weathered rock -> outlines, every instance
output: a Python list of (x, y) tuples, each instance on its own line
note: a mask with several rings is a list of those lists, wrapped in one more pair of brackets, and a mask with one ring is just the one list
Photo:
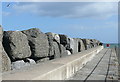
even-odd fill
[(37, 63), (32, 59), (27, 58), (28, 61), (27, 62), (31, 65), (33, 65)]
[(22, 31), (27, 37), (29, 42), (30, 48), (31, 46), (32, 56), (30, 57), (34, 58), (45, 57), (47, 57), (49, 52), (49, 47), (48, 40), (47, 36), (38, 29), (37, 28), (33, 28), (31, 29)]
[(31, 55), (30, 47), (28, 43), (27, 36), (21, 32), (19, 31), (5, 31), (4, 33), (4, 37), (3, 41), (4, 39), (3, 43), (5, 50), (11, 59), (13, 61), (18, 59), (22, 59), (28, 57), (32, 56)]
[(74, 54), (78, 52), (78, 39), (77, 38), (73, 38), (74, 40), (74, 45), (73, 52)]
[(68, 54), (66, 48), (62, 45), (60, 43), (60, 51), (61, 57), (67, 56)]
[(72, 53), (72, 49), (70, 47), (70, 40), (67, 35), (65, 35), (59, 34), (60, 38), (60, 44), (62, 44), (66, 49), (67, 50), (71, 51)]
[(16, 70), (29, 66), (36, 64), (36, 62), (32, 59), (27, 58), (26, 60), (21, 60), (13, 62), (12, 63), (12, 70)]
[(46, 58), (42, 58), (42, 59), (36, 61), (36, 63), (44, 62), (49, 60), (49, 58), (47, 56)]
[(85, 46), (85, 50), (89, 49), (90, 47), (91, 49), (92, 44), (91, 46), (91, 42), (90, 39), (82, 39)]
[(65, 35), (59, 34), (60, 38), (60, 44), (61, 44), (65, 47), (67, 48), (69, 43), (70, 43), (67, 36)]
[(75, 42), (74, 44), (74, 39), (73, 38), (69, 38), (70, 40), (70, 44), (71, 52), (73, 55), (74, 46)]
[(54, 58), (59, 58), (67, 55), (66, 48), (62, 45), (60, 43), (60, 39), (59, 38), (55, 39), (55, 37), (55, 34), (56, 35), (57, 36), (58, 37), (58, 35), (50, 32), (46, 33), (47, 37), (48, 35), (49, 47), (49, 56), (54, 56)]
[(49, 56), (53, 56), (54, 54), (54, 49), (53, 42), (57, 42), (59, 41), (55, 40), (54, 35), (53, 33), (50, 32), (46, 33), (46, 34), (48, 38), (49, 46)]
[(60, 58), (61, 56), (61, 54), (60, 51), (61, 53), (59, 43), (55, 42), (53, 42), (54, 52), (54, 58)]
[(71, 53), (68, 49), (67, 51), (67, 55), (71, 55)]
[(3, 48), (2, 57), (2, 72), (9, 71), (11, 70), (11, 60), (10, 59), (4, 50)]
[(85, 50), (85, 46), (83, 42), (79, 37), (78, 40), (78, 52), (84, 51)]
[(19, 60), (19, 61), (12, 62), (12, 70), (15, 70), (20, 69), (26, 66), (30, 66), (30, 64), (29, 63), (25, 63), (23, 60)]
[(0, 70), (1, 68), (0, 72), (3, 72), (11, 70), (11, 63), (10, 59), (4, 50), (2, 43), (3, 33), (2, 27), (0, 27)]

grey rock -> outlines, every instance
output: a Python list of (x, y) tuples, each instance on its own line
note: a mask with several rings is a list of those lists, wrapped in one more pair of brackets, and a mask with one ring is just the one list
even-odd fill
[(32, 59), (27, 58), (26, 60), (20, 60), (13, 62), (12, 63), (12, 70), (18, 70), (25, 67), (29, 66), (34, 65), (37, 63)]
[(47, 58), (43, 58), (36, 61), (36, 63), (45, 62), (45, 61), (49, 61), (49, 57), (45, 57)]
[(0, 70), (1, 68), (0, 72), (4, 72), (12, 70), (11, 69), (11, 60), (10, 59), (4, 50), (2, 43), (3, 35), (3, 31), (1, 26), (0, 28)]
[(70, 40), (67, 35), (65, 35), (59, 34), (60, 38), (60, 44), (61, 44), (68, 50), (70, 50)]
[(70, 40), (70, 48), (72, 49), (71, 52), (73, 55), (74, 45), (75, 47), (74, 43), (75, 45), (74, 40), (73, 38), (69, 38)]
[(10, 71), (11, 69), (11, 60), (10, 59), (4, 50), (3, 48), (2, 55), (2, 72)]
[(78, 52), (84, 51), (85, 50), (85, 46), (82, 40), (79, 38), (78, 41)]
[(22, 68), (26, 66), (30, 66), (30, 64), (29, 63), (25, 63), (23, 60), (19, 60), (19, 61), (12, 62), (12, 70), (17, 70)]
[(61, 56), (59, 43), (55, 42), (53, 42), (54, 52), (54, 58), (60, 58)]
[(64, 57), (68, 55), (66, 48), (62, 45), (60, 43), (60, 51), (61, 57)]
[(32, 59), (27, 58), (28, 61), (30, 65), (33, 65), (37, 63)]
[(22, 31), (27, 37), (29, 42), (30, 48), (31, 46), (32, 56), (31, 57), (33, 58), (46, 57), (48, 56), (49, 50), (49, 45), (47, 36), (38, 29), (37, 28), (33, 28), (31, 29)]
[(71, 55), (71, 53), (68, 49), (67, 51), (67, 55)]
[(48, 36), (49, 46), (49, 56), (54, 56), (54, 58), (58, 58), (63, 57), (67, 55), (66, 48), (62, 45), (60, 43), (60, 39), (59, 38), (55, 39), (55, 34), (58, 38), (58, 35), (54, 33), (49, 32), (45, 34)]
[(54, 54), (54, 49), (55, 49), (53, 45), (53, 42), (57, 42), (57, 39), (56, 41), (53, 35), (53, 33), (49, 32), (47, 33), (46, 34), (48, 38), (49, 46), (49, 56), (54, 56), (55, 52)]
[(74, 46), (73, 51), (74, 55), (76, 53), (78, 53), (78, 39), (77, 38), (73, 38), (74, 40)]
[(5, 31), (4, 34), (4, 39), (3, 43), (5, 50), (10, 57), (12, 61), (19, 59), (24, 59), (22, 58), (30, 57), (31, 56), (31, 52), (30, 47), (28, 43), (27, 36), (21, 32), (19, 31)]
[(91, 43), (90, 39), (82, 39), (85, 46), (85, 50), (89, 49), (90, 47), (91, 49)]

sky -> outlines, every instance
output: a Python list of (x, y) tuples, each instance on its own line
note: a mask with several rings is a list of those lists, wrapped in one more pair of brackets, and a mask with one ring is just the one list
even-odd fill
[(116, 2), (12, 2), (11, 1), (9, 7), (6, 6), (9, 4), (9, 2), (2, 2), (2, 26), (4, 29), (5, 30), (24, 30), (32, 28), (39, 28), (42, 32), (46, 33), (47, 32), (51, 32), (55, 33), (68, 35), (69, 37), (76, 38), (82, 38), (95, 39), (99, 40), (104, 43), (117, 43), (118, 41), (118, 3)]

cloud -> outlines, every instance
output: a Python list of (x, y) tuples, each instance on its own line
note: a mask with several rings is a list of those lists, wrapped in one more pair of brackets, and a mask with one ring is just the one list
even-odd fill
[(86, 18), (90, 17), (95, 18), (107, 18), (117, 14), (117, 11), (118, 7), (117, 3), (113, 2), (115, 3), (111, 2), (112, 3), (108, 2), (110, 3), (106, 2), (107, 3), (100, 2), (96, 3), (98, 2), (79, 2), (75, 3), (77, 2), (72, 3), (68, 2), (33, 2), (29, 3), (25, 2), (20, 2), (22, 3), (16, 4), (17, 5), (13, 6), (13, 9), (20, 13), (30, 13), (41, 16), (56, 17), (74, 18)]

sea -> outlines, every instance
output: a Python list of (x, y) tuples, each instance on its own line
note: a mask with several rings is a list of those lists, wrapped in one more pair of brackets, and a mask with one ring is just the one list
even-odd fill
[[(103, 44), (104, 48), (107, 48), (106, 44), (110, 44), (110, 47), (108, 48), (113, 48), (118, 47), (118, 43), (105, 43)], [(119, 47), (120, 47), (120, 46), (119, 45)]]

